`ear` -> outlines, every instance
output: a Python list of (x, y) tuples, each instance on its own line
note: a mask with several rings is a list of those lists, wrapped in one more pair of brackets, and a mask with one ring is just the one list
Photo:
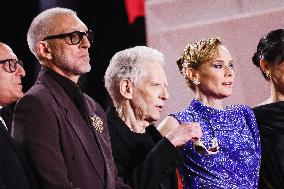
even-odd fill
[(270, 73), (270, 68), (266, 60), (265, 59), (261, 59), (259, 63), (260, 67), (261, 70), (265, 73)]
[(41, 41), (37, 43), (36, 46), (36, 50), (40, 57), (42, 57), (48, 59), (52, 59), (51, 53), (51, 49), (49, 45), (46, 41)]
[(122, 79), (124, 80), (120, 81), (120, 94), (126, 99), (132, 99), (132, 98), (134, 87), (133, 82), (128, 79)]
[(187, 68), (186, 71), (186, 75), (190, 81), (194, 81), (199, 79), (198, 76), (197, 70), (196, 70), (192, 68)]

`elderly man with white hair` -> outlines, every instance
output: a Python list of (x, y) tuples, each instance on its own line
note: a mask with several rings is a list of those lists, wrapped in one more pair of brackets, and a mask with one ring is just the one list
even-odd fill
[(139, 46), (117, 52), (112, 58), (105, 74), (105, 85), (113, 101), (114, 107), (108, 108), (107, 115), (114, 159), (117, 166), (119, 176), (123, 177), (126, 182), (136, 189), (172, 189), (177, 188), (176, 168), (179, 162), (179, 154), (177, 148), (189, 140), (195, 140), (201, 137), (201, 131), (199, 125), (194, 123), (182, 125), (175, 130), (163, 138), (153, 124), (153, 123), (159, 119), (166, 100), (170, 97), (167, 88), (167, 79), (163, 67), (163, 54), (157, 50), (144, 46)]

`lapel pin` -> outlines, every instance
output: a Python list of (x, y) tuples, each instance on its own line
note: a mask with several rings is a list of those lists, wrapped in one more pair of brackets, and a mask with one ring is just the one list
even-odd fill
[(92, 114), (94, 115), (91, 117), (92, 122), (92, 126), (94, 126), (95, 130), (101, 133), (103, 130), (103, 122), (100, 117), (99, 118), (96, 114)]

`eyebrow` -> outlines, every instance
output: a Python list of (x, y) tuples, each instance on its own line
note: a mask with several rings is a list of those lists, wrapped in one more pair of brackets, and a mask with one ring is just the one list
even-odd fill
[(148, 83), (154, 84), (167, 85), (168, 85), (168, 82), (160, 81), (151, 81)]
[[(224, 63), (224, 60), (218, 59), (213, 61), (212, 62), (212, 63), (217, 62)], [(235, 61), (231, 59), (229, 62), (229, 63), (233, 63)]]

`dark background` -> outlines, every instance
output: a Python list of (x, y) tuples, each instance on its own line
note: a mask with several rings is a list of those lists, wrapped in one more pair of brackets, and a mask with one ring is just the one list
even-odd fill
[[(24, 63), (24, 67), (26, 71), (26, 75), (23, 80), (24, 91), (26, 92), (34, 83), (37, 77), (40, 66), (37, 60), (29, 50), (26, 40), (27, 31), (32, 20), (35, 16), (45, 9), (58, 6), (72, 9), (77, 12), (78, 16), (89, 28), (95, 32), (95, 38), (90, 51), (90, 62), (92, 66), (92, 70), (80, 78), (83, 91), (97, 101), (105, 110), (109, 102), (109, 97), (105, 88), (103, 78), (105, 71), (112, 56), (118, 51), (138, 45), (146, 45), (145, 22), (144, 16), (137, 17), (134, 22), (130, 24), (127, 17), (130, 10), (126, 11), (126, 2), (123, 0), (109, 0), (105, 1), (77, 0), (26, 0), (24, 1), (6, 1), (1, 7), (0, 16), (1, 20), (0, 41), (5, 43), (11, 47), (15, 53)], [(131, 0), (134, 2), (139, 0)]]

